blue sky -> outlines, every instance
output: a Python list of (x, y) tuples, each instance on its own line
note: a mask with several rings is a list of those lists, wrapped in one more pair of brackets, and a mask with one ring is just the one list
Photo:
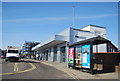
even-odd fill
[(112, 43), (118, 46), (118, 3), (116, 2), (74, 2), (76, 3), (70, 2), (27, 2), (3, 2), (2, 5), (2, 18), (3, 22), (2, 31), (3, 36), (2, 37), (3, 41), (3, 45), (2, 45), (4, 49), (9, 45), (20, 46), (20, 47), (23, 45), (24, 41), (38, 41), (42, 42), (48, 39), (52, 36), (60, 32), (69, 27), (72, 27), (73, 25), (73, 10), (72, 6), (75, 6), (75, 23), (74, 28), (76, 28), (78, 29), (90, 24), (106, 27), (107, 31), (107, 38), (112, 41)]

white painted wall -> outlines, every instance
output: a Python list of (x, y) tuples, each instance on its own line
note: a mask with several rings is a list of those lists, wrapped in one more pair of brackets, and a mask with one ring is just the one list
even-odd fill
[(79, 31), (77, 32), (77, 36), (81, 37), (80, 38), (76, 38), (78, 43), (79, 40), (80, 41), (88, 39), (93, 37), (97, 37), (95, 35), (90, 32), (88, 32)]
[(81, 30), (88, 31), (90, 31), (90, 25), (87, 26), (82, 28), (81, 29)]
[[(94, 33), (95, 34), (96, 32), (96, 36), (99, 35), (104, 38), (106, 38), (106, 30), (107, 29), (98, 27), (90, 26), (90, 32)], [(98, 33), (97, 34), (97, 32), (98, 32)]]
[[(98, 34), (96, 34), (96, 32), (99, 32), (100, 34), (99, 35), (102, 35), (101, 37), (103, 37), (106, 38), (106, 29), (105, 28), (95, 27), (95, 26), (92, 26), (90, 25), (84, 28), (82, 28), (81, 30), (84, 30), (84, 31), (74, 30), (74, 28), (72, 28), (70, 29), (70, 44), (76, 43), (75, 42), (79, 42), (79, 41), (85, 40), (85, 39), (88, 39), (93, 37), (97, 37), (98, 36)], [(75, 36), (78, 36), (78, 38), (76, 38)], [(90, 32), (86, 32), (86, 31), (90, 31)], [(85, 31), (85, 30), (87, 30)]]
[(52, 61), (53, 63), (53, 48), (52, 46), (49, 52), (50, 56), (48, 54), (48, 61)]
[(60, 35), (62, 37), (63, 35), (64, 39), (62, 40), (66, 39), (64, 40), (69, 41), (70, 37), (70, 29), (72, 28), (68, 28), (63, 31), (55, 35)]

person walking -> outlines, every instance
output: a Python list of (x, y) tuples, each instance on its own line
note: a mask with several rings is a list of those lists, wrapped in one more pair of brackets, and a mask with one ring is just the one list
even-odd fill
[(40, 60), (42, 60), (42, 55), (40, 53)]
[(40, 60), (39, 57), (40, 59), (40, 54), (38, 54), (38, 60)]
[(36, 60), (38, 60), (38, 54), (36, 54)]

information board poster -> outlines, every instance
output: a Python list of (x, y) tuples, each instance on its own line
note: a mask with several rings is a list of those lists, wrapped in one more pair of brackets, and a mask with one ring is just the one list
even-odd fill
[(86, 68), (90, 68), (90, 45), (86, 45), (82, 46), (82, 67)]
[(68, 61), (69, 65), (73, 66), (74, 62), (74, 48), (70, 48), (69, 51), (69, 55), (68, 56), (69, 60)]

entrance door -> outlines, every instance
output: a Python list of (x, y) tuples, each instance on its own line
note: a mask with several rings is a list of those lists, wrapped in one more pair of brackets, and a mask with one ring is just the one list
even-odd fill
[(46, 59), (48, 62), (48, 50), (46, 50)]
[(66, 52), (65, 47), (66, 46), (60, 48), (60, 58), (61, 62), (65, 62), (66, 60)]
[(44, 53), (43, 60), (46, 60), (45, 50)]

